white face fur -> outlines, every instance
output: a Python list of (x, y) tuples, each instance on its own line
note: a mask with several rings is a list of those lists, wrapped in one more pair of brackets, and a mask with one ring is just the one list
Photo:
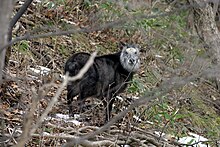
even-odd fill
[(139, 49), (135, 47), (125, 46), (124, 46), (121, 53), (120, 57), (120, 61), (124, 69), (125, 69), (130, 72), (134, 72), (138, 70), (140, 65), (140, 61), (139, 57), (140, 53), (139, 54)]

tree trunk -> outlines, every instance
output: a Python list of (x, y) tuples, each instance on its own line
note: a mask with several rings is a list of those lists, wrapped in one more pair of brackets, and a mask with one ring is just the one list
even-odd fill
[[(12, 19), (10, 22), (9, 28), (8, 31), (8, 41), (9, 43), (12, 39), (12, 31), (15, 25), (20, 18), (26, 11), (28, 7), (29, 7), (33, 0), (26, 0), (22, 6)], [(11, 46), (7, 48), (5, 58), (5, 67), (6, 67), (9, 61), (11, 54)]]
[[(11, 0), (1, 0), (0, 11), (0, 46), (1, 46), (5, 45), (8, 41), (8, 31), (9, 27), (10, 17), (12, 13), (13, 7), (13, 2), (15, 1)], [(5, 56), (6, 50), (2, 50), (4, 51), (0, 51), (0, 85), (2, 84), (3, 78), (3, 72), (5, 61)]]
[[(218, 28), (215, 21), (216, 12), (213, 8), (213, 5), (215, 9), (215, 3), (211, 6), (211, 4), (206, 1), (196, 0), (191, 0), (190, 2), (193, 6), (197, 6), (193, 8), (194, 21), (194, 25), (197, 32), (199, 36), (204, 42), (206, 44), (207, 50), (207, 51), (212, 58), (213, 63), (217, 65), (217, 66), (220, 65), (220, 36)], [(220, 88), (219, 81), (220, 77), (216, 77), (216, 83), (218, 88)]]

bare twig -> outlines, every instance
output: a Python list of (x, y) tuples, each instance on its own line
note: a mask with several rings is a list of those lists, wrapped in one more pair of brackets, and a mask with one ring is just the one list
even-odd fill
[(34, 92), (31, 92), (35, 94), (34, 95), (32, 99), (32, 102), (29, 113), (27, 115), (23, 127), (23, 131), (21, 135), (20, 140), (16, 146), (21, 147), (25, 146), (25, 144), (30, 136), (30, 131), (32, 124), (34, 120), (33, 117), (34, 119), (34, 113), (37, 107), (38, 102), (38, 98), (36, 93), (35, 90), (36, 89), (31, 90)]
[(98, 130), (87, 135), (81, 137), (77, 139), (72, 139), (72, 141), (65, 144), (64, 147), (68, 147), (73, 145), (74, 144), (79, 144), (82, 142), (80, 141), (86, 140), (90, 138), (92, 138), (96, 135), (101, 133), (107, 129), (114, 123), (118, 120), (122, 118), (126, 113), (130, 111), (134, 108), (141, 105), (145, 104), (157, 98), (159, 98), (172, 90), (177, 89), (186, 84), (198, 78), (198, 77), (205, 76), (209, 73), (209, 71), (214, 69), (217, 67), (213, 67), (213, 69), (208, 69), (202, 71), (202, 72), (183, 78), (179, 78), (175, 77), (171, 79), (166, 82), (160, 87), (148, 93), (143, 96), (138, 100), (137, 100), (132, 104), (125, 110), (120, 113), (112, 119), (105, 125)]
[(159, 141), (162, 137), (162, 135), (169, 124), (173, 119), (176, 115), (179, 110), (180, 109), (177, 109), (174, 114), (172, 114), (168, 121), (164, 124), (164, 125), (161, 132), (160, 133)]
[[(115, 144), (116, 143), (109, 140), (93, 141), (85, 140), (80, 144), (87, 147), (92, 147), (107, 146), (117, 146), (115, 147), (119, 146)], [(72, 135), (60, 134), (51, 135), (49, 134), (32, 134), (33, 137), (41, 137), (50, 138), (63, 139), (67, 139), (78, 138), (78, 137)]]
[[(38, 119), (36, 123), (30, 131), (30, 129), (33, 119), (33, 115), (36, 108), (37, 102), (35, 101), (31, 104), (35, 106), (32, 106), (28, 116), (27, 123), (25, 123), (25, 127), (23, 132), (21, 136), (22, 136), (20, 141), (17, 146), (24, 146), (24, 145), (29, 138), (34, 134), (37, 129), (41, 124), (47, 116), (49, 112), (50, 112), (52, 108), (55, 104), (57, 102), (58, 98), (65, 87), (69, 81), (73, 81), (82, 78), (82, 77), (93, 63), (95, 57), (97, 53), (98, 52), (94, 52), (90, 57), (86, 64), (85, 65), (76, 76), (72, 77), (69, 77), (68, 74), (67, 74), (65, 79), (63, 81), (60, 87), (53, 98), (52, 99), (43, 113)], [(36, 100), (35, 98), (34, 100)]]
[(86, 127), (82, 127), (78, 129), (79, 132), (87, 130), (98, 130), (99, 128), (100, 127), (92, 126), (84, 126)]
[(73, 135), (63, 134), (65, 133), (55, 134), (51, 135), (53, 134), (44, 134), (46, 133), (38, 134), (34, 133), (33, 135), (32, 133), (32, 137), (42, 137), (49, 138), (64, 139), (68, 139), (66, 140), (73, 138), (77, 138), (77, 137)]
[[(180, 146), (192, 146), (192, 147), (199, 144), (200, 143), (204, 143), (202, 144), (206, 143), (208, 147), (208, 143), (214, 142), (212, 143), (220, 141), (218, 140), (220, 139), (214, 140), (213, 140), (199, 141), (195, 142), (191, 144), (183, 144), (179, 143)], [(219, 146), (219, 144), (216, 145)]]
[(143, 19), (149, 19), (154, 18), (167, 16), (172, 15), (181, 11), (186, 10), (191, 7), (193, 6), (189, 5), (187, 6), (183, 6), (182, 8), (174, 10), (175, 11), (166, 12), (161, 14), (151, 15), (144, 15), (146, 14), (139, 15), (135, 15), (123, 18), (110, 22), (103, 24), (99, 24), (91, 28), (91, 27), (84, 28), (80, 29), (71, 29), (67, 31), (59, 31), (42, 34), (35, 35), (27, 34), (23, 36), (18, 37), (14, 39), (10, 42), (2, 46), (0, 46), (0, 52), (2, 52), (2, 50), (12, 45), (17, 42), (24, 40), (28, 40), (32, 39), (49, 37), (54, 36), (59, 36), (72, 34), (83, 33), (89, 33), (91, 32), (103, 30), (115, 27), (116, 26), (118, 27), (125, 24), (126, 23), (131, 23), (131, 22)]
[(48, 123), (49, 124), (45, 124), (45, 126), (49, 127), (63, 131), (72, 131), (76, 132), (78, 131), (73, 128), (69, 126), (67, 127), (58, 126), (54, 124)]
[[(29, 6), (32, 2), (34, 0), (26, 0), (22, 6), (12, 19), (10, 22), (8, 30), (8, 39), (7, 39), (9, 43), (12, 39), (12, 37), (13, 29), (15, 25), (20, 18), (26, 11)], [(10, 46), (7, 50), (5, 60), (5, 67), (7, 66), (11, 53), (11, 49)]]
[(72, 77), (69, 77), (68, 74), (66, 76), (58, 90), (55, 95), (52, 99), (50, 103), (48, 105), (44, 112), (37, 121), (34, 127), (32, 128), (31, 133), (32, 135), (36, 130), (46, 117), (51, 110), (55, 103), (57, 102), (58, 98), (65, 87), (69, 81), (72, 81), (80, 79), (86, 72), (93, 63), (95, 57), (97, 53), (98, 52), (94, 52), (93, 55), (92, 53), (89, 59), (85, 65), (76, 76)]
[(28, 7), (32, 2), (34, 0), (26, 0), (22, 6), (16, 14), (12, 19), (10, 23), (10, 28), (12, 32), (12, 29), (21, 16), (25, 13)]

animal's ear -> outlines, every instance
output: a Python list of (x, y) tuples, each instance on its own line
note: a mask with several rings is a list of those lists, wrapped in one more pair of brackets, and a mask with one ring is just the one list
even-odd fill
[(123, 46), (124, 48), (127, 44), (124, 42), (120, 41), (119, 44), (119, 48), (122, 49), (123, 49)]
[(139, 44), (135, 44), (135, 47), (141, 49), (141, 46)]

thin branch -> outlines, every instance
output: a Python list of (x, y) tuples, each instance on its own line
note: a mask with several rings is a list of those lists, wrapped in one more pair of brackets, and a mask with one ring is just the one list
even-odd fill
[[(25, 145), (25, 144), (28, 140), (35, 132), (37, 129), (41, 124), (47, 116), (48, 114), (52, 109), (52, 108), (58, 100), (59, 97), (63, 90), (66, 86), (69, 81), (72, 81), (80, 79), (87, 71), (92, 64), (93, 64), (95, 56), (96, 56), (97, 52), (93, 52), (95, 53), (92, 53), (89, 59), (85, 65), (76, 76), (72, 77), (69, 77), (68, 74), (68, 72), (60, 87), (57, 91), (55, 95), (52, 99), (43, 113), (38, 119), (36, 123), (32, 128), (30, 131), (30, 128), (33, 121), (33, 118), (32, 118), (36, 108), (37, 102), (34, 101), (32, 104), (32, 106), (27, 119), (28, 125), (26, 122), (25, 125), (26, 125), (23, 132), (21, 136), (22, 136), (21, 139), (17, 145), (17, 146), (21, 147)], [(39, 95), (36, 96), (40, 96), (40, 93)], [(35, 100), (38, 98), (34, 99)]]
[(26, 0), (22, 6), (16, 14), (12, 19), (9, 26), (11, 30), (12, 30), (12, 29), (21, 16), (24, 14), (28, 7), (32, 2), (34, 0)]
[[(190, 82), (195, 80), (199, 77), (207, 75), (207, 73), (212, 69), (206, 69), (208, 70), (204, 70), (204, 71), (197, 74), (192, 75), (185, 78), (173, 78), (168, 81), (165, 83), (160, 87), (146, 94), (139, 99), (135, 101), (125, 110), (121, 112), (113, 118), (105, 125), (98, 130), (91, 133), (87, 135), (81, 137), (77, 139), (72, 139), (72, 141), (65, 144), (64, 147), (69, 147), (76, 144), (80, 144), (82, 140), (88, 140), (89, 138), (93, 138), (94, 136), (99, 134), (103, 132), (108, 129), (111, 125), (121, 118), (126, 115), (126, 113), (130, 111), (134, 108), (138, 106), (143, 105), (157, 98), (159, 98), (169, 92), (173, 90), (173, 89), (177, 89), (184, 85), (188, 84)], [(162, 92), (159, 92), (160, 91)]]
[[(91, 147), (97, 146), (95, 147), (104, 146), (114, 146), (119, 147), (119, 146), (115, 144), (116, 143), (109, 140), (93, 141), (85, 140), (81, 143), (82, 146)], [(79, 138), (77, 137), (72, 135), (60, 134), (55, 135), (45, 134), (32, 134), (33, 137), (42, 137), (49, 138), (62, 139), (66, 139), (66, 140), (74, 138)]]
[[(12, 39), (12, 37), (13, 29), (15, 25), (19, 19), (26, 11), (29, 6), (32, 2), (34, 0), (26, 0), (22, 6), (12, 19), (9, 24), (7, 40), (9, 43)], [(7, 49), (5, 61), (5, 68), (8, 64), (11, 53), (11, 49), (9, 46)]]
[[(210, 73), (210, 71), (214, 70), (219, 67), (218, 66), (214, 66), (211, 70), (211, 68), (204, 70), (199, 73), (183, 78), (179, 78), (175, 77), (167, 81), (161, 86), (153, 91), (146, 94), (139, 99), (135, 101), (125, 110), (121, 112), (113, 118), (105, 125), (98, 130), (91, 133), (87, 135), (77, 138), (71, 139), (71, 141), (65, 144), (64, 147), (69, 147), (73, 145), (80, 144), (83, 140), (87, 140), (103, 132), (108, 129), (111, 125), (120, 119), (127, 114), (127, 112), (131, 111), (134, 108), (138, 106), (143, 105), (150, 102), (151, 101), (155, 100), (157, 98), (161, 99), (160, 98), (167, 93), (175, 89), (177, 89), (184, 85), (188, 84), (190, 82), (195, 80), (199, 77), (206, 76), (209, 74), (209, 76), (212, 76), (208, 73)], [(214, 74), (213, 76), (215, 76)], [(159, 92), (160, 91), (162, 92)]]
[[(202, 144), (206, 143), (208, 147), (208, 143), (215, 142), (219, 141), (219, 139), (215, 140), (212, 140), (200, 141), (195, 142), (191, 144), (186, 144), (182, 143), (184, 144), (180, 143), (177, 145), (184, 146), (190, 146), (194, 147), (194, 146), (199, 144), (200, 143), (204, 143)], [(218, 145), (219, 145), (219, 144), (218, 143)]]
[(50, 111), (51, 111), (53, 106), (54, 106), (63, 90), (66, 86), (69, 81), (74, 81), (79, 79), (83, 77), (82, 76), (86, 73), (89, 68), (93, 63), (95, 57), (97, 53), (98, 52), (93, 52), (95, 53), (92, 53), (88, 61), (87, 62), (77, 75), (73, 77), (69, 77), (68, 74), (67, 74), (62, 83), (59, 89), (58, 90), (55, 95), (50, 102), (44, 112), (37, 121), (34, 127), (32, 128), (31, 133), (31, 134), (35, 133), (36, 130), (47, 116)]
[(38, 102), (38, 98), (36, 93), (34, 88), (33, 90), (32, 88), (33, 93), (35, 93), (32, 99), (33, 100), (31, 105), (29, 113), (26, 116), (26, 118), (23, 127), (23, 131), (21, 135), (20, 140), (16, 146), (19, 147), (24, 147), (25, 145), (25, 144), (30, 136), (30, 131), (32, 123), (33, 123), (34, 113), (37, 107)]
[(14, 39), (10, 42), (0, 47), (0, 52), (6, 48), (12, 45), (17, 42), (24, 40), (28, 40), (32, 39), (49, 37), (54, 36), (58, 36), (74, 34), (79, 33), (91, 33), (91, 32), (103, 30), (115, 27), (116, 26), (121, 26), (128, 22), (131, 23), (131, 22), (143, 19), (149, 19), (154, 18), (167, 16), (172, 15), (181, 11), (186, 10), (191, 7), (193, 7), (190, 5), (186, 5), (188, 6), (183, 6), (182, 8), (174, 10), (175, 11), (166, 12), (161, 14), (151, 15), (135, 15), (123, 18), (110, 22), (106, 23), (101, 25), (99, 24), (93, 27), (89, 27), (80, 29), (71, 29), (67, 31), (63, 31), (51, 32), (48, 33), (35, 35), (27, 34), (23, 36), (18, 37)]

